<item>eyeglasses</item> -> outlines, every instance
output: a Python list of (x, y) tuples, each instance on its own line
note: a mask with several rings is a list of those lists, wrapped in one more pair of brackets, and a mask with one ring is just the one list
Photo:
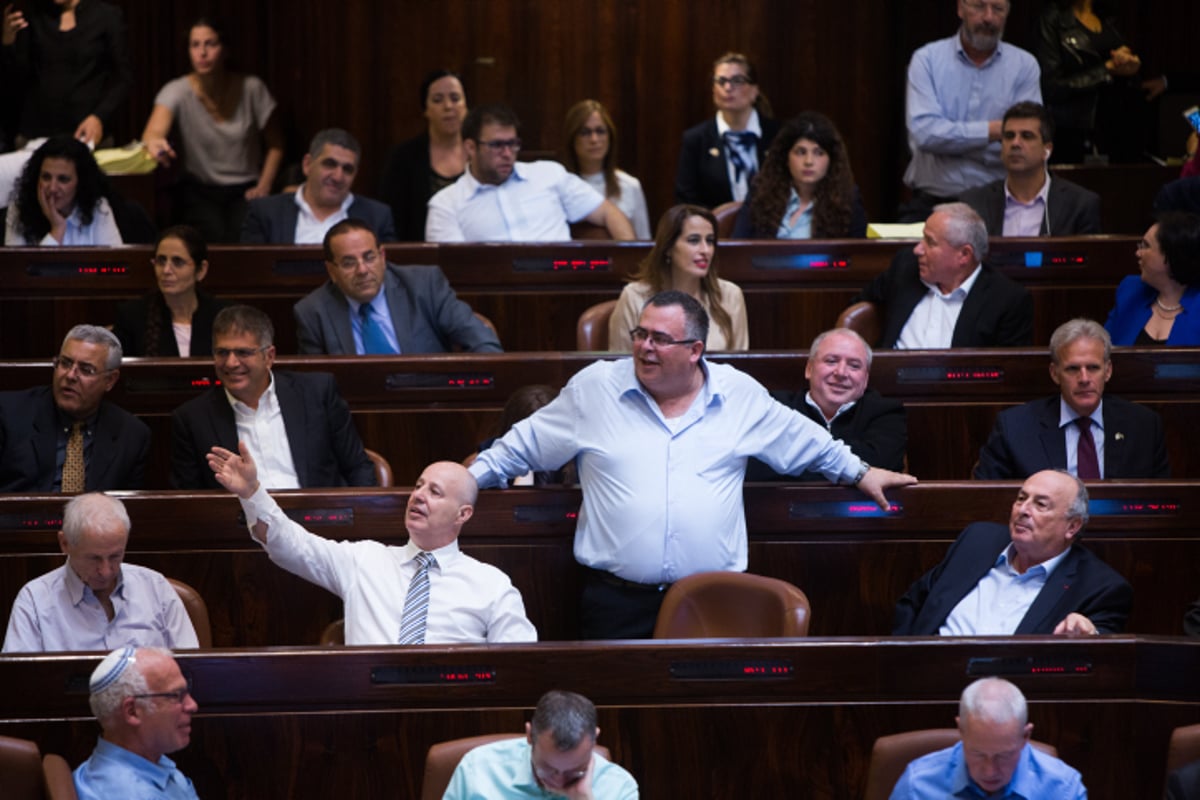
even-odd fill
[(83, 379), (94, 379), (106, 373), (111, 370), (98, 368), (93, 364), (86, 362), (80, 362), (63, 355), (60, 355), (53, 359), (54, 366), (66, 373), (70, 373), (73, 368), (77, 369), (78, 375)]
[(739, 88), (752, 83), (751, 79), (743, 75), (735, 75), (731, 77), (719, 76), (712, 79), (713, 84), (723, 88), (727, 88), (732, 85), (734, 87)]
[(380, 256), (379, 250), (372, 250), (365, 253), (360, 259), (353, 256), (348, 256), (337, 262), (337, 266), (341, 269), (348, 272), (354, 270), (361, 264), (371, 267), (376, 264)]
[(239, 361), (245, 361), (255, 357), (258, 354), (268, 349), (270, 345), (254, 348), (214, 348), (213, 353), (215, 360), (222, 361), (228, 360), (231, 355), (236, 356)]
[(601, 138), (606, 138), (609, 134), (609, 130), (603, 126), (602, 126), (592, 128), (586, 127), (580, 129), (577, 134), (578, 138), (583, 138), (585, 139), (593, 136)]
[(1009, 11), (1009, 6), (1007, 2), (984, 2), (981, 0), (962, 0), (963, 5), (971, 11), (977, 14), (989, 9), (995, 16), (1006, 16)]
[(630, 330), (631, 340), (635, 343), (641, 343), (649, 339), (655, 347), (665, 347), (675, 345), (689, 345), (698, 342), (698, 339), (681, 339), (677, 340), (672, 338), (666, 334), (658, 331), (650, 331), (640, 326)]
[(192, 682), (190, 678), (187, 678), (185, 687), (174, 691), (153, 693), (135, 694), (131, 697), (138, 698), (154, 698), (158, 697), (167, 698), (172, 702), (176, 704), (183, 704), (186, 698), (191, 694)]
[(484, 141), (478, 141), (479, 145), (486, 147), (494, 153), (499, 153), (507, 149), (511, 149), (515, 153), (520, 151), (523, 142), (518, 138), (512, 139), (499, 139)]

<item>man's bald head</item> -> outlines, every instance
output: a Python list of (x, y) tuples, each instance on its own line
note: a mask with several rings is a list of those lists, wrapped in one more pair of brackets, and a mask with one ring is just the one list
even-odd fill
[(410, 495), (406, 511), (406, 527), (412, 539), (423, 550), (432, 551), (457, 539), (463, 525), (472, 516), (479, 489), (474, 478), (465, 467), (454, 462), (443, 461), (431, 464), (421, 473)]

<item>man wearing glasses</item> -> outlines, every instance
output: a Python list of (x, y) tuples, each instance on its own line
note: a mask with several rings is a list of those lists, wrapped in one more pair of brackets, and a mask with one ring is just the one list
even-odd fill
[(145, 461), (150, 443), (150, 430), (143, 422), (103, 398), (117, 382), (122, 355), (121, 343), (111, 332), (99, 326), (79, 325), (69, 331), (56, 358), (51, 385), (0, 394), (0, 492), (59, 492), (68, 493), (142, 488)]
[(113, 798), (155, 797), (170, 800), (197, 800), (197, 793), (192, 783), (166, 755), (187, 747), (190, 741), (192, 717), (199, 709), (190, 692), (191, 687), (169, 650), (157, 648), (135, 648), (131, 645), (112, 652), (102, 660), (91, 675), (89, 704), (103, 731), (91, 756), (74, 771), (75, 788), (80, 800), (109, 800)]
[(206, 456), (215, 445), (236, 451), (238, 440), (246, 443), (255, 457), (264, 487), (279, 489), (376, 485), (374, 469), (366, 454), (345, 400), (340, 396), (333, 376), (327, 373), (271, 371), (275, 358), (274, 327), (264, 311), (242, 305), (224, 308), (213, 322), (213, 352), (216, 376), (221, 383), (174, 410), (171, 421), (171, 486), (180, 489), (221, 489), (207, 465)]
[(497, 105), (472, 108), (464, 122), (462, 131), (469, 167), (462, 177), (430, 198), (425, 240), (432, 242), (480, 242), (485, 241), (554, 242), (571, 240), (569, 224), (584, 220), (607, 229), (613, 240), (633, 240), (633, 226), (620, 210), (576, 175), (554, 161), (516, 162), (522, 144), (518, 136), (518, 118), (509, 108)]
[(821, 426), (772, 399), (764, 387), (732, 367), (703, 360), (709, 318), (701, 305), (685, 292), (667, 291), (650, 298), (632, 332), (633, 358), (597, 362), (576, 374), (554, 401), (521, 422), (479, 456), (470, 469), (481, 487), (504, 486), (511, 477), (576, 461), (583, 494), (573, 553), (585, 569), (580, 607), (581, 639), (649, 638), (665, 591), (673, 581), (694, 573), (717, 570), (745, 571), (748, 547), (741, 489), (748, 458), (757, 457), (780, 474), (818, 471), (834, 482), (854, 485), (886, 509), (885, 489), (916, 483), (914, 477), (871, 467)]
[(1010, 7), (1009, 0), (956, 0), (961, 26), (955, 35), (926, 44), (914, 53), (907, 72), (906, 115), (911, 160), (903, 180), (912, 189), (912, 199), (900, 208), (900, 222), (924, 222), (936, 205), (954, 200), (965, 190), (1005, 178), (1000, 149), (1002, 118), (1007, 109), (1021, 100), (1041, 103), (1040, 70), (1033, 54), (1001, 41)]

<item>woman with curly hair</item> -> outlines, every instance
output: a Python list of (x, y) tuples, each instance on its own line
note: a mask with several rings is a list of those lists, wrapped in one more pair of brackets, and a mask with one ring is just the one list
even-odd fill
[(12, 246), (98, 246), (121, 245), (123, 241), (112, 210), (106, 197), (109, 191), (107, 181), (87, 146), (69, 136), (57, 136), (49, 139), (34, 152), (25, 166), (10, 198), (6, 217), (5, 244)]
[(564, 125), (566, 166), (614, 204), (632, 222), (637, 240), (647, 240), (651, 238), (646, 200), (639, 180), (617, 167), (617, 130), (606, 107), (596, 100), (587, 99), (575, 104), (566, 114)]
[(861, 238), (866, 236), (866, 215), (854, 180), (845, 145), (836, 127), (828, 117), (817, 112), (803, 112), (785, 123), (774, 140), (735, 223), (733, 238), (766, 238), (797, 239), (820, 238)]
[(717, 244), (716, 219), (710, 210), (699, 206), (683, 204), (672, 207), (660, 219), (654, 246), (622, 292), (609, 324), (609, 351), (632, 352), (631, 330), (636, 327), (645, 303), (654, 295), (665, 290), (683, 291), (698, 300), (708, 313), (711, 321), (705, 351), (749, 350), (748, 324), (742, 291), (736, 284), (719, 278), (714, 267)]

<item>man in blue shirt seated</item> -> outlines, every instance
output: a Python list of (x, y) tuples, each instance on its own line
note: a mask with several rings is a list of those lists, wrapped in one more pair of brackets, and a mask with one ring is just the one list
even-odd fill
[(516, 737), (477, 747), (464, 756), (452, 776), (442, 800), (520, 800), (524, 798), (564, 797), (575, 800), (637, 800), (639, 793), (636, 781), (625, 769), (609, 761), (595, 750), (598, 727), (595, 707), (590, 700), (576, 693), (554, 690), (542, 696), (526, 729), (526, 738)]
[(74, 783), (80, 800), (152, 800), (197, 800), (197, 794), (191, 782), (166, 755), (182, 749), (190, 742), (191, 719), (199, 707), (190, 694), (190, 682), (184, 678), (170, 651), (157, 648), (135, 648), (131, 645), (112, 652), (103, 659), (91, 675), (89, 704), (103, 731), (92, 755), (74, 771)]
[(891, 794), (891, 800), (916, 800), (925, 798), (962, 797), (1086, 800), (1087, 792), (1077, 771), (1060, 760), (1033, 747), (1029, 742), (1033, 725), (1027, 722), (1026, 699), (1014, 684), (999, 678), (982, 678), (969, 685), (962, 693), (956, 721), (962, 740), (952, 747), (926, 755), (910, 763)]

